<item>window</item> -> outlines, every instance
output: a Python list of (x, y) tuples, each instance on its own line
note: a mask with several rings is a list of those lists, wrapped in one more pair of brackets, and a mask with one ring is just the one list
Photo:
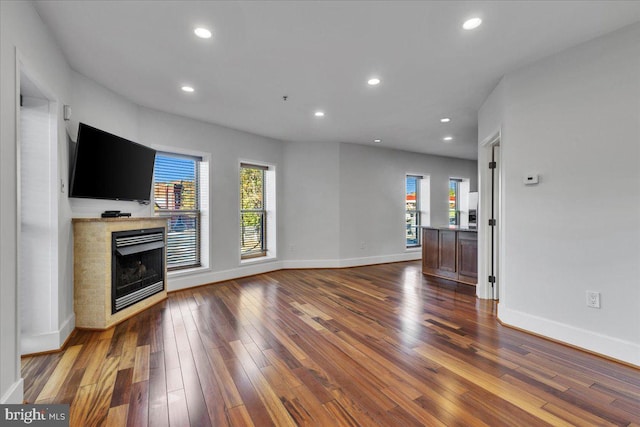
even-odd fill
[(406, 215), (405, 213), (406, 227), (406, 247), (413, 247), (420, 246), (420, 233), (418, 228), (421, 224), (420, 200), (421, 192), (420, 190), (422, 177), (418, 176), (407, 175), (405, 189), (406, 187), (405, 195)]
[(267, 254), (267, 214), (265, 198), (267, 188), (266, 175), (268, 168), (264, 166), (241, 163), (240, 168), (240, 219), (241, 259), (245, 259), (266, 256)]
[(462, 179), (450, 178), (449, 183), (449, 225), (460, 225), (460, 184), (462, 181)]
[(167, 270), (174, 270), (201, 266), (201, 202), (200, 171), (202, 158), (162, 152), (157, 152), (154, 171), (154, 215), (169, 218), (168, 224), (167, 247)]

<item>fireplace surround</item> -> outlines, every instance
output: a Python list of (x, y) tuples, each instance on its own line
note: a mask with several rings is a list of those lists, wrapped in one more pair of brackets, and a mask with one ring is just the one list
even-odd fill
[[(72, 219), (74, 234), (74, 307), (76, 318), (76, 327), (88, 329), (106, 329), (159, 302), (166, 299), (166, 218), (150, 217), (152, 218), (76, 218)], [(120, 288), (121, 293), (115, 292), (116, 287)]]

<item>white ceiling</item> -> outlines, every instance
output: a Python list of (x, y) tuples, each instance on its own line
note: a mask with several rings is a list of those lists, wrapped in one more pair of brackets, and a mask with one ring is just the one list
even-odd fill
[[(640, 1), (374, 1), (256, 1), (248, 2), (178, 1), (69, 1), (44, 0), (36, 2), (37, 10), (56, 38), (72, 68), (138, 104), (282, 140), (373, 144), (373, 139), (381, 138), (385, 147), (471, 159), (477, 156), (477, 111), (503, 75), (536, 60), (640, 20)], [(462, 31), (461, 22), (474, 15), (483, 18), (483, 24), (474, 31)], [(194, 36), (193, 28), (198, 25), (210, 28), (215, 36), (205, 41)], [(375, 88), (365, 82), (372, 76), (379, 76), (383, 82)], [(196, 93), (185, 94), (179, 88), (185, 83), (195, 87)], [(326, 111), (326, 117), (316, 118), (313, 114), (317, 108)], [(451, 124), (440, 124), (441, 117), (451, 117)], [(447, 134), (455, 138), (450, 144), (441, 140)]]

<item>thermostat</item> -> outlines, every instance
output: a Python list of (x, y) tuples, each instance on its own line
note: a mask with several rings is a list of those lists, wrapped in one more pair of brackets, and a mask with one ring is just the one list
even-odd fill
[(539, 175), (537, 174), (528, 174), (524, 176), (523, 181), (525, 185), (535, 185), (539, 183)]

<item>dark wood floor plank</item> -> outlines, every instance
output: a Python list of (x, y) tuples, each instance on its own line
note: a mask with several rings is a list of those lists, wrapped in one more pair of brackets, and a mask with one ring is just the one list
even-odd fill
[(115, 407), (127, 404), (129, 404), (130, 397), (131, 387), (133, 383), (132, 379), (133, 377), (133, 368), (129, 368), (127, 369), (118, 371), (114, 387), (114, 390), (110, 405), (110, 407)]
[(613, 425), (640, 426), (640, 370), (502, 326), (496, 319), (496, 302), (475, 299), (474, 287), (422, 276), (419, 261), (341, 269), (283, 270), (172, 293), (168, 299), (106, 331), (74, 331), (64, 352), (22, 358), (25, 400), (35, 403), (71, 403), (71, 425), (200, 426), (273, 426), (277, 425), (352, 426), (407, 426), (419, 425), (482, 426)]
[(22, 375), (24, 379), (24, 401), (33, 404), (56, 368), (64, 353), (62, 352), (48, 355), (24, 358), (22, 360)]
[(75, 362), (82, 348), (82, 345), (75, 345), (77, 346), (72, 346), (67, 349), (55, 368), (50, 377), (38, 396), (35, 403), (39, 403), (38, 401), (55, 398), (63, 384), (67, 379), (67, 377), (72, 370)]
[(214, 373), (209, 364), (207, 356), (202, 352), (198, 351), (193, 353), (194, 365), (197, 371), (197, 375), (201, 388), (211, 425), (217, 427), (229, 426), (229, 423), (224, 399), (220, 390), (220, 386)]
[(249, 414), (244, 405), (240, 405), (229, 409), (229, 421), (233, 427), (254, 427), (255, 425), (251, 419)]
[[(237, 406), (243, 405), (243, 402), (233, 378), (229, 372), (222, 356), (218, 350), (219, 349), (208, 349), (206, 355), (209, 362), (209, 369), (215, 377), (222, 398), (227, 408), (233, 408)], [(207, 369), (207, 366), (202, 366), (201, 369)]]
[(239, 394), (244, 407), (253, 423), (257, 426), (275, 426), (275, 422), (269, 414), (257, 391), (253, 386), (241, 364), (237, 359), (226, 359), (224, 362), (227, 370)]
[(86, 367), (79, 369), (73, 369), (67, 377), (67, 379), (55, 397), (55, 401), (61, 403), (66, 404), (70, 404), (73, 400), (75, 396), (77, 390), (80, 385), (85, 372)]
[(127, 427), (144, 427), (149, 425), (149, 381), (133, 382), (131, 389), (127, 421)]
[(291, 416), (265, 378), (259, 368), (255, 364), (250, 354), (240, 340), (229, 343), (231, 346), (238, 360), (247, 374), (249, 379), (275, 424), (278, 426), (295, 426), (296, 424)]

